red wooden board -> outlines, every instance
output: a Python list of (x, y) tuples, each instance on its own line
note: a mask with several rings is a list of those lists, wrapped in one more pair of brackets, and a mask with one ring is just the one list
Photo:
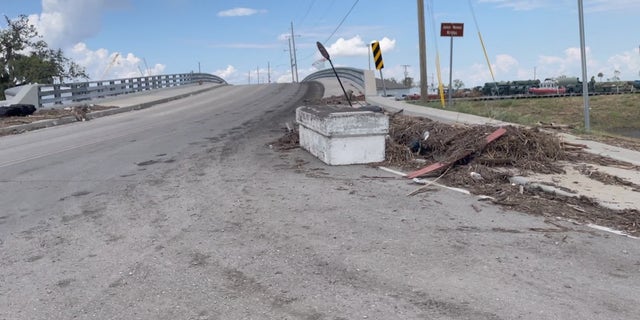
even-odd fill
[[(466, 157), (475, 151), (470, 151), (466, 153), (459, 158), (452, 162), (446, 163), (442, 163), (438, 162), (430, 165), (421, 169), (408, 173), (406, 177), (412, 179), (440, 169), (447, 167), (451, 165), (457, 161)], [(495, 140), (501, 136), (506, 133), (506, 129), (502, 127), (499, 128), (485, 138), (485, 145)]]

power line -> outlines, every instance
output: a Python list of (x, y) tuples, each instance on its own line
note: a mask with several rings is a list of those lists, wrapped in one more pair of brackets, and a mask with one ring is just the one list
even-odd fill
[(314, 6), (315, 2), (315, 0), (313, 0), (307, 9), (306, 12), (300, 21), (299, 23), (298, 21), (298, 26), (301, 26), (305, 20), (313, 6)]
[(343, 18), (336, 28), (331, 34), (325, 41), (325, 43), (329, 43), (328, 42), (338, 30), (353, 10), (359, 1), (360, 0), (356, 0), (345, 16)]
[[(324, 43), (328, 43), (328, 42), (335, 34), (339, 29), (346, 19), (350, 14), (353, 10), (359, 1), (360, 0), (356, 0), (352, 6), (346, 14), (342, 19), (338, 25), (331, 34), (324, 42)], [(315, 51), (301, 59), (302, 60), (306, 60), (314, 56), (315, 55)]]

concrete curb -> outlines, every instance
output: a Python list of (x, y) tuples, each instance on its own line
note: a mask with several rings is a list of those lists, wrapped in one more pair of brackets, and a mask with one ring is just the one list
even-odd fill
[[(137, 110), (145, 109), (155, 105), (172, 101), (209, 91), (223, 86), (215, 86), (182, 94), (175, 96), (160, 98), (133, 105), (104, 110), (88, 113), (86, 117), (89, 120), (121, 113)], [(16, 134), (34, 130), (77, 122), (75, 116), (66, 116), (61, 118), (44, 120), (31, 123), (18, 125), (2, 128), (0, 128), (0, 135), (12, 134)], [(106, 104), (107, 101), (101, 101)]]

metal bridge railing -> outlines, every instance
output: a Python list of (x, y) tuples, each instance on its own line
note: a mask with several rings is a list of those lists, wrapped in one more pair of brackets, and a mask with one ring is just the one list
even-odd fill
[[(364, 88), (365, 86), (365, 79), (364, 70), (355, 68), (343, 67), (337, 67), (335, 69), (341, 79), (347, 79)], [(317, 80), (323, 78), (335, 78), (335, 75), (332, 69), (324, 69), (309, 75), (302, 80), (304, 82)]]
[(178, 74), (162, 75), (95, 81), (46, 85), (38, 85), (38, 101), (39, 107), (93, 99), (163, 88), (205, 82), (211, 83), (228, 84), (225, 80), (218, 76), (204, 73), (187, 73), (183, 74)]

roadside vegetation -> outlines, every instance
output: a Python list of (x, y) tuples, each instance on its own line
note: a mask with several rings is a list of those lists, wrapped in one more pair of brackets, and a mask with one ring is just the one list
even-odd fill
[[(445, 106), (445, 110), (477, 115), (503, 121), (530, 126), (545, 124), (551, 124), (566, 127), (574, 134), (582, 135), (586, 134), (584, 124), (584, 105), (582, 96), (569, 97), (524, 99), (484, 100), (479, 101), (461, 100), (454, 101), (453, 106)], [(590, 124), (591, 130), (590, 135), (603, 136), (635, 137), (640, 142), (640, 94), (620, 94), (618, 95), (599, 95), (590, 97)], [(440, 102), (427, 102), (426, 107), (441, 108)], [(420, 102), (413, 102), (420, 105), (426, 105)]]
[(27, 15), (22, 15), (15, 19), (4, 16), (6, 26), (0, 26), (0, 100), (4, 99), (4, 89), (30, 83), (50, 84), (56, 81), (61, 82), (66, 79), (87, 79), (88, 77), (84, 69), (63, 54), (62, 50), (50, 49), (47, 44), (38, 33), (34, 25), (30, 24)]

